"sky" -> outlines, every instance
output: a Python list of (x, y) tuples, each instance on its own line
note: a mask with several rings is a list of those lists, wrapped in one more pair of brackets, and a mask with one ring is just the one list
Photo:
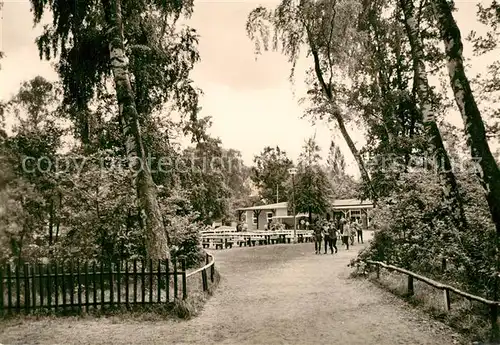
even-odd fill
[[(297, 103), (305, 93), (304, 72), (309, 66), (311, 61), (303, 57), (299, 62), (294, 84), (289, 81), (290, 66), (286, 58), (279, 53), (268, 52), (256, 57), (253, 44), (246, 35), (245, 26), (247, 15), (254, 8), (260, 5), (274, 7), (279, 2), (275, 0), (255, 1), (195, 1), (195, 11), (187, 23), (196, 29), (200, 37), (199, 48), (201, 60), (192, 72), (191, 79), (205, 92), (201, 99), (202, 110), (199, 116), (211, 116), (213, 123), (210, 133), (221, 139), (224, 147), (241, 150), (245, 164), (251, 164), (254, 156), (266, 146), (279, 146), (294, 160), (298, 157), (305, 140), (315, 134), (325, 157), (332, 139), (340, 147), (346, 157), (348, 173), (359, 177), (358, 169), (344, 141), (334, 126), (324, 123), (313, 125), (306, 119), (300, 119), (305, 109)], [(41, 27), (33, 27), (33, 21), (28, 0), (4, 0), (4, 7), (0, 14), (0, 48), (7, 56), (0, 61), (0, 99), (8, 99), (16, 92), (22, 82), (39, 75), (51, 80), (58, 80), (50, 61), (40, 61), (35, 39), (41, 31)], [(456, 0), (458, 11), (455, 16), (464, 37), (471, 30), (481, 31), (475, 15), (477, 1), (466, 1)], [(365, 142), (358, 128), (350, 126), (348, 128), (359, 150)], [(485, 66), (484, 61), (472, 59), (471, 75)], [(465, 42), (464, 57), (472, 57), (471, 47)], [(450, 114), (450, 122), (460, 125), (460, 119), (457, 114)]]

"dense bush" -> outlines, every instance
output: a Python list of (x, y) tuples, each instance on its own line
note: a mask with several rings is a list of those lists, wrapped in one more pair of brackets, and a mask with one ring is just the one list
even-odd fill
[[(439, 281), (446, 282), (474, 293), (490, 296), (493, 280), (491, 279), (495, 271), (495, 232), (481, 187), (474, 176), (459, 176), (461, 188), (466, 206), (467, 228), (458, 230), (452, 223), (449, 211), (441, 200), (441, 189), (436, 176), (431, 173), (418, 172), (419, 174), (407, 174), (402, 176), (390, 196), (380, 201), (373, 213), (373, 221), (376, 228), (374, 239), (366, 249), (360, 253), (357, 263), (364, 259), (382, 261), (423, 274)], [(446, 271), (442, 271), (442, 258), (446, 259)]]

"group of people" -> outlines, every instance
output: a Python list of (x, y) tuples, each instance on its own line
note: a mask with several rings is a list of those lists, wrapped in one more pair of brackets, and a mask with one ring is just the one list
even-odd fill
[(338, 252), (337, 243), (338, 237), (341, 236), (342, 244), (345, 245), (347, 250), (349, 249), (349, 244), (354, 245), (355, 234), (357, 234), (357, 243), (363, 243), (363, 233), (361, 224), (355, 220), (348, 221), (343, 218), (338, 222), (330, 221), (318, 219), (314, 225), (314, 238), (316, 254), (321, 254), (321, 246), (324, 241), (324, 254), (327, 254), (329, 248), (332, 254)]

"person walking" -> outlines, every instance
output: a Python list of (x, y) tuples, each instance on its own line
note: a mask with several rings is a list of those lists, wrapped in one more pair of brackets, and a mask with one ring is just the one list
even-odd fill
[(328, 248), (330, 248), (333, 255), (333, 250), (331, 242), (331, 239), (329, 231), (329, 226), (328, 222), (325, 221), (322, 226), (324, 235), (324, 254), (327, 254)]
[(314, 234), (315, 246), (315, 250), (316, 254), (321, 254), (321, 244), (323, 237), (323, 229), (318, 219), (314, 227)]
[(343, 230), (342, 236), (343, 242), (346, 246), (346, 250), (349, 250), (350, 230), (351, 232), (350, 225), (350, 224), (346, 222), (344, 225)]
[(363, 233), (362, 224), (361, 226), (360, 222), (356, 222), (357, 239), (357, 242), (360, 243), (360, 240), (363, 245)]
[(338, 249), (336, 245), (337, 241), (337, 230), (335, 226), (334, 222), (330, 222), (328, 230), (330, 241), (329, 245), (330, 245), (331, 254), (333, 254), (333, 249), (335, 249), (335, 253), (339, 252), (338, 251)]

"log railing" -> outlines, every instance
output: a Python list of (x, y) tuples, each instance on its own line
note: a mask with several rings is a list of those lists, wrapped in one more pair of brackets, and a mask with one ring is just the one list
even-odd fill
[(370, 266), (375, 266), (376, 270), (377, 279), (380, 278), (380, 268), (382, 267), (391, 271), (395, 271), (407, 275), (407, 292), (410, 296), (414, 294), (414, 287), (413, 283), (415, 279), (423, 282), (435, 288), (443, 291), (443, 296), (444, 308), (447, 312), (451, 310), (450, 291), (469, 300), (478, 302), (483, 304), (489, 306), (490, 310), (491, 336), (491, 340), (496, 342), (500, 340), (500, 334), (498, 324), (498, 309), (500, 305), (500, 301), (494, 301), (462, 291), (452, 286), (441, 283), (408, 270), (378, 261), (365, 260), (365, 263)]
[[(210, 274), (210, 283), (214, 284), (215, 278), (215, 260), (212, 254), (206, 253), (205, 261), (206, 263), (204, 266), (194, 271), (189, 273), (186, 275), (186, 279), (192, 277), (197, 274), (201, 273), (203, 291), (206, 292), (209, 288), (209, 283), (207, 270)], [(184, 283), (183, 286), (185, 286)]]

